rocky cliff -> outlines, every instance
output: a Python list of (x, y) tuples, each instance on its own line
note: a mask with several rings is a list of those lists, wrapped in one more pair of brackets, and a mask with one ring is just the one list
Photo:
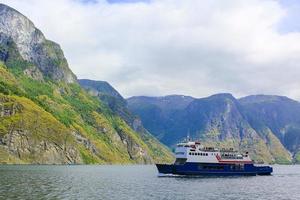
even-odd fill
[[(28, 62), (26, 66), (21, 70), (27, 70), (26, 73), (41, 74), (45, 77), (58, 81), (64, 81), (68, 83), (72, 83), (76, 81), (76, 77), (69, 68), (67, 62), (59, 45), (51, 41), (47, 40), (40, 30), (36, 28), (32, 22), (26, 17), (14, 9), (3, 4), (0, 4), (0, 40), (1, 44), (0, 51), (0, 56), (4, 62), (9, 62), (8, 66), (9, 68), (11, 64), (15, 69), (17, 62), (21, 59), (17, 57), (21, 56), (23, 60)], [(17, 50), (17, 55), (14, 51)]]
[[(46, 39), (42, 33), (37, 29), (31, 21), (17, 11), (0, 3), (0, 163), (28, 163), (51, 164), (77, 164), (84, 163), (88, 164), (109, 163), (149, 163), (165, 161), (169, 161), (173, 159), (170, 152), (156, 140), (149, 141), (145, 140), (145, 136), (133, 130), (119, 113), (114, 111), (106, 102), (89, 94), (78, 84), (75, 76), (69, 68), (60, 46)], [(158, 154), (157, 149), (162, 149)]]
[(11, 96), (0, 94), (0, 109), (1, 111), (0, 116), (1, 120), (0, 135), (0, 150), (3, 154), (0, 161), (10, 163), (37, 163), (50, 164), (57, 163), (66, 164), (83, 163), (78, 150), (75, 147), (75, 140), (71, 137), (71, 132), (62, 124), (53, 117), (38, 106), (33, 102), (23, 97)]
[[(78, 80), (78, 81), (82, 87), (86, 89), (88, 93), (98, 98), (109, 107), (114, 114), (120, 116), (127, 124), (129, 126), (142, 137), (143, 140), (149, 147), (154, 154), (155, 157), (160, 158), (160, 155), (167, 155), (168, 149), (161, 145), (157, 145), (159, 144), (158, 140), (147, 131), (144, 127), (139, 117), (130, 112), (128, 108), (126, 100), (108, 83), (104, 81), (96, 81), (84, 79)], [(159, 162), (163, 161), (161, 158)]]

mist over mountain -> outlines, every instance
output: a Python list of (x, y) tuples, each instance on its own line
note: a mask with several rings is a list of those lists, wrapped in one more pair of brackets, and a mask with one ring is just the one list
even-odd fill
[(255, 95), (237, 99), (230, 94), (217, 94), (204, 98), (196, 98), (179, 95), (175, 95), (162, 97), (132, 97), (127, 100), (129, 109), (138, 116), (140, 116), (145, 127), (161, 141), (165, 144), (171, 147), (185, 138), (188, 134), (195, 139), (199, 139), (208, 144), (220, 146), (233, 147), (245, 151), (249, 151), (252, 157), (257, 161), (284, 163), (288, 163), (292, 161), (299, 162), (300, 140), (300, 103), (291, 99), (282, 96), (260, 95)]

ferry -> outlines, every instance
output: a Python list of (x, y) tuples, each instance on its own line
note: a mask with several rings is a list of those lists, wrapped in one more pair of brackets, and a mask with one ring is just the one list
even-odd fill
[(212, 147), (204, 147), (200, 142), (196, 141), (189, 141), (177, 144), (175, 151), (175, 155), (176, 159), (174, 164), (155, 164), (159, 172), (159, 175), (194, 175), (205, 176), (209, 175), (216, 176), (245, 176), (266, 175), (270, 175), (273, 171), (272, 167), (268, 166), (256, 166), (249, 156), (248, 152), (241, 154), (233, 149), (220, 149)]

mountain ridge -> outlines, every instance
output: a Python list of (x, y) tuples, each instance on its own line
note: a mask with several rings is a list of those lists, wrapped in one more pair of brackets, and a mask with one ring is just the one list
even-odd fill
[(94, 96), (98, 98), (108, 106), (112, 111), (114, 113), (121, 117), (130, 127), (140, 135), (145, 143), (148, 144), (150, 149), (154, 152), (156, 157), (160, 157), (160, 152), (165, 152), (168, 148), (158, 145), (153, 145), (159, 143), (157, 139), (147, 130), (144, 127), (139, 117), (134, 115), (129, 111), (126, 100), (106, 81), (97, 81), (86, 79), (79, 79), (78, 81), (83, 88), (89, 93)]
[[(242, 150), (249, 151), (254, 159), (265, 162), (290, 163), (292, 158), (289, 153), (291, 152), (295, 162), (300, 162), (295, 158), (299, 155), (300, 147), (299, 136), (298, 125), (300, 114), (300, 103), (287, 97), (272, 95), (252, 95), (237, 99), (230, 94), (226, 93), (222, 93), (203, 98), (195, 98), (182, 110), (175, 108), (167, 113), (161, 108), (162, 104), (159, 102), (163, 97), (156, 98), (150, 97), (155, 104), (144, 100), (148, 97), (137, 97), (127, 99), (130, 110), (135, 114), (141, 117), (142, 121), (146, 128), (166, 145), (171, 147), (184, 138), (189, 133), (192, 137), (200, 139), (204, 141), (208, 144), (230, 146)], [(179, 97), (184, 95), (178, 95)]]
[(14, 9), (0, 3), (0, 139), (0, 163), (13, 164), (125, 164), (129, 163), (146, 164), (157, 162), (170, 162), (173, 158), (170, 152), (167, 148), (151, 137), (148, 132), (142, 134), (136, 131), (116, 112), (103, 100), (89, 94), (77, 83), (77, 79), (70, 68), (59, 45), (46, 39), (41, 31), (37, 29), (29, 19)]

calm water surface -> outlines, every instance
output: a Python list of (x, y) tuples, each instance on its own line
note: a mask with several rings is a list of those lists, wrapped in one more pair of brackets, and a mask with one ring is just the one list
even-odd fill
[(300, 199), (300, 166), (274, 166), (274, 172), (272, 176), (238, 177), (194, 178), (172, 177), (157, 177), (157, 172), (155, 166), (38, 166), (0, 165), (0, 199), (105, 199), (134, 199), (138, 200), (149, 199), (191, 200), (204, 199), (265, 199)]

